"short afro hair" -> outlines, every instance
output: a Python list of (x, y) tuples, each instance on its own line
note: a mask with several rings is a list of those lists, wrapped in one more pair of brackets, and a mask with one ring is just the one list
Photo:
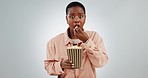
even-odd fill
[(75, 1), (70, 3), (69, 3), (66, 8), (66, 15), (68, 15), (68, 10), (69, 8), (77, 6), (82, 8), (84, 12), (84, 15), (86, 13), (85, 10), (85, 8), (83, 4), (79, 2)]

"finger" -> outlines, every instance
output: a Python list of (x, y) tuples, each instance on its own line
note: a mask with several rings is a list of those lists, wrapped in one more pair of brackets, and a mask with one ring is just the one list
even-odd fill
[(69, 61), (69, 60), (65, 62), (66, 64), (70, 66), (73, 65), (72, 61)]
[(76, 32), (79, 33), (83, 33), (82, 29), (79, 27), (77, 29), (76, 27)]
[(76, 27), (72, 30), (74, 30), (74, 36), (76, 32), (76, 29), (80, 26), (74, 26)]
[(77, 28), (75, 31), (75, 34), (79, 34), (79, 32)]
[(74, 65), (72, 61), (68, 61), (67, 63), (66, 61), (66, 64), (71, 66)]
[(76, 27), (75, 30), (76, 33), (80, 33), (79, 32), (80, 27)]
[(74, 65), (70, 66), (64, 66), (68, 69), (73, 69), (74, 67)]
[(66, 66), (74, 66), (74, 64), (67, 63)]
[(76, 31), (75, 34), (75, 36), (79, 36), (80, 33)]
[(78, 32), (81, 33), (83, 33), (83, 31), (79, 26), (79, 28)]
[(70, 66), (65, 66), (66, 69), (70, 69)]
[(79, 33), (75, 33), (75, 35), (78, 39), (82, 40), (79, 38), (83, 35)]
[(72, 63), (72, 61), (69, 61), (69, 63)]
[(69, 61), (65, 61), (65, 63), (69, 63)]
[(69, 59), (68, 60), (67, 58), (66, 63), (69, 63)]
[(72, 70), (74, 67), (75, 66), (71, 66)]

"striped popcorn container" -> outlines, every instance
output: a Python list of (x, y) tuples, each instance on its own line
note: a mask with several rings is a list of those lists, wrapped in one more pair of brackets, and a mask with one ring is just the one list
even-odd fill
[(79, 69), (81, 67), (82, 55), (82, 47), (74, 46), (72, 47), (68, 47), (67, 50), (68, 60), (69, 58), (70, 62), (71, 60), (74, 65), (74, 69)]

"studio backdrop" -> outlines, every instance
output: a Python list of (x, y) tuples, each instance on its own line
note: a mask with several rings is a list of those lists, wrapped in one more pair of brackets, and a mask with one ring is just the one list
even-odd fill
[[(0, 78), (57, 78), (54, 76), (49, 76), (44, 68), (44, 61), (46, 57), (46, 46), (48, 41), (55, 36), (63, 32), (65, 32), (68, 26), (66, 22), (65, 13), (65, 9), (68, 3), (74, 0), (1, 0), (0, 3)], [(78, 0), (83, 3), (86, 8), (86, 22), (84, 28), (87, 30), (92, 30), (98, 32), (103, 39), (107, 52), (109, 59), (108, 63), (102, 68), (97, 68), (97, 78), (148, 78), (148, 67), (147, 69), (148, 63), (148, 22), (148, 0), (86, 0)]]

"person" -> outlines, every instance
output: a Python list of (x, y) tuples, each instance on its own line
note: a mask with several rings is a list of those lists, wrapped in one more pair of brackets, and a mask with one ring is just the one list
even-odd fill
[[(102, 67), (107, 63), (108, 59), (108, 57), (103, 43), (103, 39), (101, 38), (97, 32), (93, 31), (84, 30), (84, 26), (86, 18), (86, 13), (84, 5), (81, 3), (76, 1), (72, 1), (74, 2), (69, 3), (66, 8), (66, 19), (67, 23), (69, 26), (66, 31), (66, 32), (60, 34), (48, 41), (47, 46), (47, 50), (46, 54), (47, 56), (45, 60), (44, 61), (45, 69), (49, 75), (56, 76), (58, 76), (58, 78), (96, 78), (96, 68)], [(83, 48), (82, 56), (82, 60), (81, 67), (78, 69), (73, 69), (74, 65), (71, 60), (68, 59), (67, 53), (67, 49), (69, 46), (73, 46), (74, 40), (77, 40), (77, 44), (75, 44)]]

